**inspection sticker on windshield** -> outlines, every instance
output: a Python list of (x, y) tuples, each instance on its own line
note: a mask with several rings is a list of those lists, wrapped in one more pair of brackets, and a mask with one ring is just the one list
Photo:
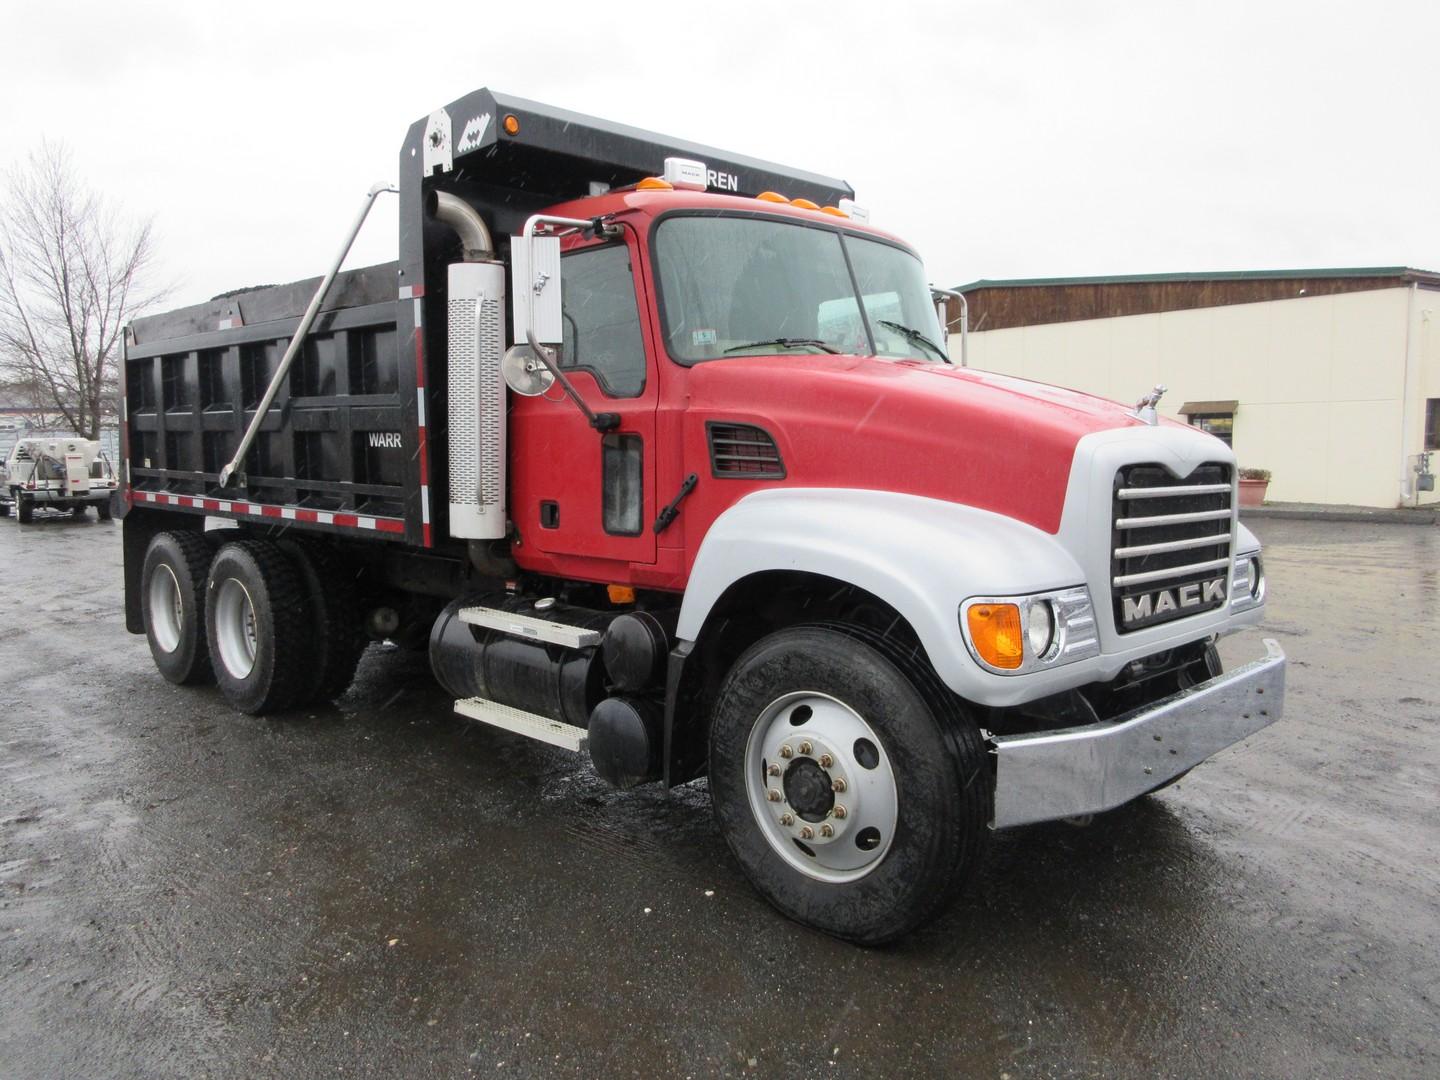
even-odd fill
[(695, 345), (714, 345), (717, 340), (717, 331), (714, 329), (697, 329), (692, 332), (692, 343)]

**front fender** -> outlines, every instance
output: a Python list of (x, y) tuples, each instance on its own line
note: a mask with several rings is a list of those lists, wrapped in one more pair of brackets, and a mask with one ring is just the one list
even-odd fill
[(875, 490), (780, 488), (752, 492), (722, 514), (706, 533), (690, 576), (679, 619), (678, 637), (694, 642), (714, 605), (732, 584), (761, 571), (799, 571), (827, 576), (866, 590), (894, 607), (914, 629), (941, 680), (963, 698), (993, 705), (1014, 704), (1047, 692), (1053, 674), (1064, 680), (1064, 669), (1011, 679), (985, 672), (970, 658), (959, 627), (959, 606), (968, 596), (1018, 594), (1077, 586), (1086, 579), (1079, 565), (1051, 534), (995, 513), (945, 501)]

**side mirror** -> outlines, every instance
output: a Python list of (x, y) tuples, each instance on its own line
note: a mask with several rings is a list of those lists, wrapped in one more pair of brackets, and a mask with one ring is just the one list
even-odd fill
[(531, 233), (512, 239), (512, 278), (513, 320), (516, 344), (534, 341), (544, 345), (559, 345), (563, 340), (560, 240), (558, 236), (538, 236)]
[(538, 215), (528, 218), (521, 236), (512, 238), (511, 250), (514, 335), (516, 346), (507, 354), (508, 366), (504, 367), (507, 383), (515, 392), (536, 396), (549, 387), (532, 364), (537, 359), (597, 432), (603, 433), (618, 427), (621, 419), (619, 414), (609, 412), (596, 414), (576, 391), (564, 374), (555, 358), (563, 341), (560, 240), (556, 235), (536, 235), (539, 226), (560, 226), (572, 229), (601, 228), (602, 222)]
[(519, 343), (508, 349), (501, 359), (501, 375), (509, 389), (522, 396), (539, 396), (545, 393), (554, 382), (554, 376), (533, 348), (527, 343)]

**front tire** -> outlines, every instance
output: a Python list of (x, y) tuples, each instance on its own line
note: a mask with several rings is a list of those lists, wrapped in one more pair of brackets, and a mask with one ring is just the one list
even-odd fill
[(206, 579), (212, 551), (202, 535), (194, 532), (166, 531), (156, 535), (149, 544), (143, 564), (141, 582), (141, 603), (146, 636), (156, 667), (167, 680), (179, 686), (212, 681), (212, 675), (204, 623)]
[(305, 589), (298, 570), (275, 544), (260, 539), (226, 542), (212, 561), (206, 589), (206, 632), (217, 683), (228, 702), (239, 711), (256, 715), (283, 710), (298, 702), (308, 687), (313, 652)]
[(14, 502), (18, 524), (30, 524), (33, 520), (34, 504), (24, 496), (18, 489), (14, 494)]
[(738, 659), (723, 685), (711, 727), (709, 773), (717, 824), (750, 881), (779, 910), (793, 919), (858, 944), (877, 945), (895, 940), (933, 918), (948, 904), (979, 860), (987, 836), (992, 782), (980, 733), (924, 662), (862, 628), (827, 625), (785, 629), (760, 640)]

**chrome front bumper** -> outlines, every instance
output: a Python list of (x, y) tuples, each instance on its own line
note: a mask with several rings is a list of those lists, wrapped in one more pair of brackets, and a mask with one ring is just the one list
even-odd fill
[(1118, 720), (1039, 734), (991, 737), (990, 744), (997, 758), (993, 828), (1003, 828), (1106, 811), (1136, 798), (1279, 719), (1283, 708), (1286, 658), (1276, 641), (1265, 639), (1266, 657)]

